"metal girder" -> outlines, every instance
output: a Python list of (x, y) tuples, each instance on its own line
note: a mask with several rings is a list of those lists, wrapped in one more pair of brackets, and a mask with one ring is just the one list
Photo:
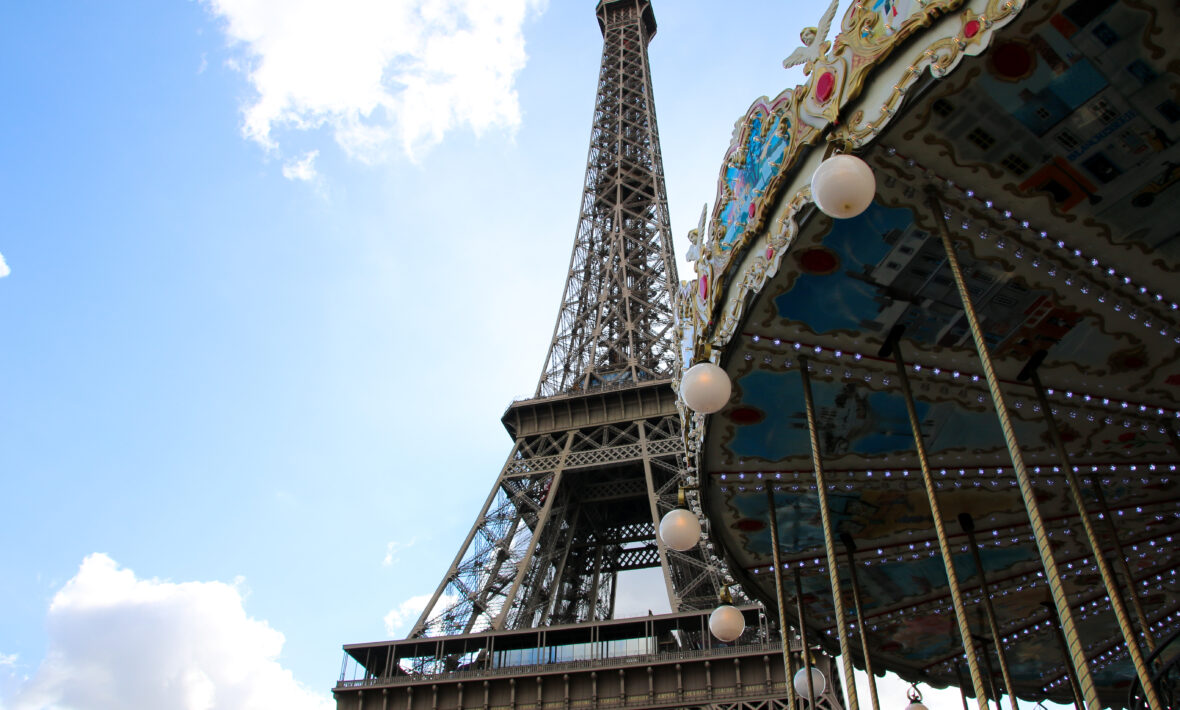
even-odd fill
[(655, 23), (644, 23), (644, 14), (651, 16), (650, 3), (645, 1), (604, 3), (600, 13), (604, 44), (580, 214), (563, 297), (546, 361), (535, 393), (538, 397), (620, 384), (657, 380), (672, 376), (676, 358), (670, 286), (679, 282), (672, 252), (670, 226), (647, 49)]
[(720, 581), (715, 567), (706, 561), (703, 546), (682, 554), (662, 548), (655, 533), (660, 516), (675, 505), (684, 454), (677, 415), (667, 414), (628, 422), (581, 426), (562, 433), (547, 433), (519, 439), (459, 553), (413, 629), (410, 636), (447, 635), (492, 629), (517, 628), (609, 618), (612, 612), (618, 572), (663, 565), (674, 609), (704, 608), (714, 604)]

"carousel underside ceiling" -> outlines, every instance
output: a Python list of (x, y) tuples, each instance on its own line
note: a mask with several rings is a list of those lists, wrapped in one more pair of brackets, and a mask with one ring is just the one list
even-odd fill
[[(722, 360), (736, 390), (728, 406), (709, 420), (701, 456), (705, 505), (712, 531), (747, 590), (771, 603), (775, 597), (765, 484), (773, 481), (784, 563), (802, 579), (804, 618), (832, 645), (836, 632), (799, 368), (809, 368), (834, 528), (852, 538), (873, 667), (939, 685), (962, 685), (966, 668), (896, 364), (882, 349), (889, 332), (903, 329), (899, 343), (974, 633), (990, 655), (995, 642), (984, 617), (982, 582), (959, 516), (970, 515), (1018, 696), (1072, 701), (1044, 573), (1027, 512), (940, 236), (941, 224), (949, 227), (1033, 487), (1096, 686), (1106, 702), (1123, 703), (1133, 672), (1062, 469), (1075, 466), (1106, 557), (1116, 567), (1124, 596), (1131, 587), (1156, 641), (1180, 629), (1175, 535), (1180, 534), (1178, 397), (1180, 386), (1180, 79), (1175, 17), (1142, 2), (1034, 2), (978, 57), (967, 58), (950, 76), (930, 83), (861, 155), (875, 170), (878, 195), (868, 210), (857, 218), (837, 222), (814, 210), (806, 214), (777, 272), (748, 305)], [(1069, 460), (1058, 456), (1032, 383), (1019, 377), (1034, 356)], [(840, 546), (843, 579), (850, 572)], [(1124, 579), (1120, 548), (1132, 579)]]

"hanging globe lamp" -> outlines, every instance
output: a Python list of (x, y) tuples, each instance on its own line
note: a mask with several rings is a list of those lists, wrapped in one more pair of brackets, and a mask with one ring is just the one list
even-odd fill
[(695, 412), (711, 414), (721, 410), (728, 403), (732, 390), (732, 386), (729, 376), (721, 367), (709, 362), (702, 362), (691, 367), (682, 377), (680, 385), (681, 396), (686, 405)]
[(818, 209), (828, 216), (839, 219), (848, 219), (860, 215), (871, 203), (875, 194), (875, 178), (872, 170), (865, 161), (855, 156), (846, 154), (837, 154), (822, 162), (813, 174), (811, 184), (812, 197)]

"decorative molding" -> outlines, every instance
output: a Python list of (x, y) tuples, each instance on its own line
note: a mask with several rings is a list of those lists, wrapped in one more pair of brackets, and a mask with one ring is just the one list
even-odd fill
[[(783, 251), (797, 229), (794, 220), (810, 199), (809, 185), (798, 190), (784, 208), (779, 205), (788, 181), (795, 181), (801, 160), (826, 132), (828, 141), (856, 149), (870, 143), (893, 118), (903, 101), (927, 69), (938, 79), (947, 75), (967, 56), (978, 55), (989, 45), (997, 29), (1011, 22), (1025, 7), (1025, 0), (876, 0), (871, 5), (865, 0), (850, 7), (842, 21), (842, 30), (823, 54), (806, 64), (807, 83), (781, 92), (774, 100), (757, 99), (735, 126), (735, 134), (722, 166), (707, 240), (699, 235), (695, 263), (697, 288), (692, 292), (690, 317), (695, 324), (692, 350), (695, 355), (707, 342), (718, 347), (728, 343), (749, 290), (758, 291), (776, 270)], [(888, 56), (943, 15), (956, 11), (965, 4), (971, 5), (959, 14), (957, 23), (942, 22), (894, 78), (881, 73)], [(861, 107), (842, 125), (840, 113), (861, 96), (868, 81), (892, 83), (891, 93), (874, 109)], [(781, 211), (780, 229), (770, 236), (764, 234), (773, 211)], [(736, 285), (737, 289), (722, 303), (723, 292)], [(733, 273), (744, 264), (743, 274)]]

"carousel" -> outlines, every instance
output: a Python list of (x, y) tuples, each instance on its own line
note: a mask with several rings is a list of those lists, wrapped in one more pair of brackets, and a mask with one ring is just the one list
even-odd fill
[[(809, 27), (787, 64), (805, 64), (806, 83), (753, 104), (738, 124), (721, 172), (716, 203), (690, 235), (695, 276), (679, 293), (683, 371), (678, 381), (689, 454), (685, 507), (660, 527), (668, 546), (705, 544), (732, 583), (733, 597), (759, 600), (804, 642), (840, 658), (846, 707), (878, 706), (877, 696), (857, 698), (852, 667), (937, 687), (956, 686), (981, 709), (1003, 696), (1087, 707), (1172, 707), (1178, 676), (1180, 600), (1174, 537), (1180, 530), (1180, 99), (1180, 14), (1174, 5), (1143, 0), (863, 0), (835, 19), (836, 35)], [(809, 654), (786, 655), (789, 672), (809, 679)], [(725, 604), (715, 614), (720, 635), (736, 632)]]

